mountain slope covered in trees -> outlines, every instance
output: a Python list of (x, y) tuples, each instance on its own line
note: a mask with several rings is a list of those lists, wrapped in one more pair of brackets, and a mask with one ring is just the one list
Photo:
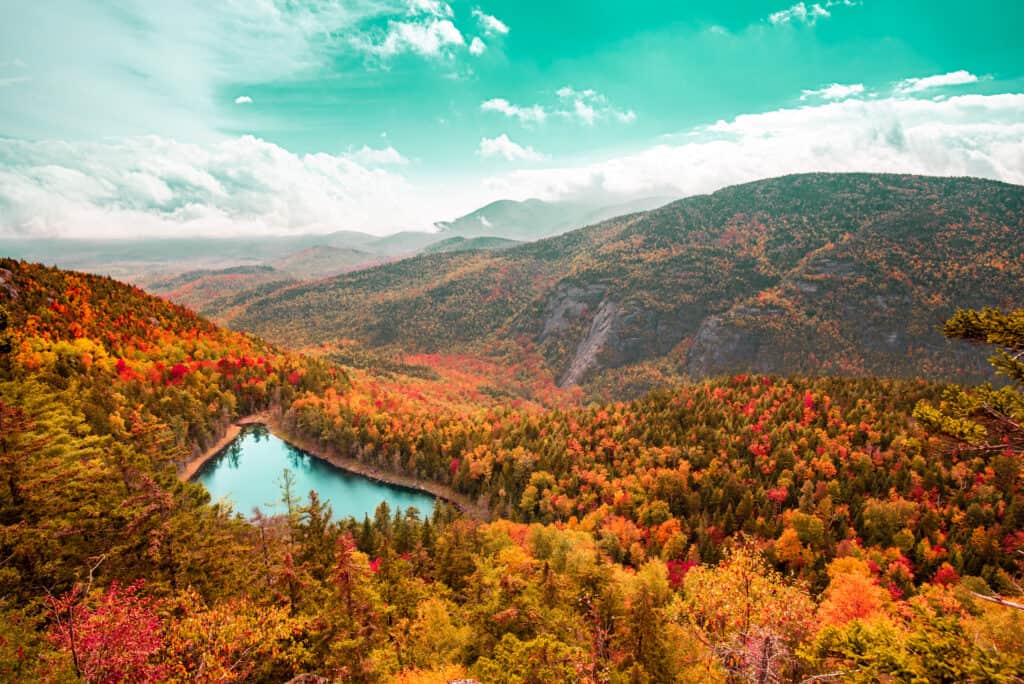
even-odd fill
[(277, 270), (270, 266), (255, 265), (253, 266), (238, 266), (221, 269), (203, 269), (188, 271), (168, 277), (158, 276), (146, 281), (144, 285), (146, 291), (201, 313), (212, 302), (227, 301), (243, 294), (258, 291), (269, 286), (270, 290), (298, 283), (291, 275)]
[(303, 345), (334, 341), (342, 334), (368, 346), (386, 346), (416, 352), (483, 349), (499, 340), (513, 339), (540, 352), (561, 384), (645, 388), (682, 376), (697, 378), (733, 372), (871, 375), (977, 380), (991, 376), (982, 355), (967, 345), (946, 341), (938, 327), (959, 306), (1018, 306), (1024, 299), (1024, 188), (988, 180), (877, 174), (807, 174), (754, 182), (612, 220), (557, 237), (497, 252), (433, 254), (249, 300), (230, 324), (280, 342)]

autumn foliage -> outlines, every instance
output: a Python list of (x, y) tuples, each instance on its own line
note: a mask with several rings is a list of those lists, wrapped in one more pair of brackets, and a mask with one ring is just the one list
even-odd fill
[[(923, 381), (735, 375), (663, 389), (635, 400), (584, 405), (579, 394), (558, 390), (537, 356), (519, 356), (526, 373), (460, 354), (370, 355), (350, 346), (327, 345), (305, 356), (214, 326), (200, 317), (110, 280), (4, 260), (0, 266), (0, 678), (6, 681), (169, 682), (281, 682), (306, 672), (345, 682), (439, 682), (466, 676), (489, 682), (748, 682), (855, 681), (1016, 681), (1024, 670), (1024, 613), (985, 599), (1021, 595), (1024, 497), (1020, 447), (1006, 419), (1017, 421), (1019, 387), (954, 389)], [(257, 409), (272, 412), (282, 430), (374, 466), (442, 483), (491, 513), (493, 522), (476, 521), (441, 503), (432, 511), (378, 509), (372, 518), (337, 520), (319, 498), (289, 491), (287, 515), (245, 519), (176, 475), (181, 462), (216, 439), (231, 419)], [(997, 416), (983, 410), (992, 397), (1006, 397)]]

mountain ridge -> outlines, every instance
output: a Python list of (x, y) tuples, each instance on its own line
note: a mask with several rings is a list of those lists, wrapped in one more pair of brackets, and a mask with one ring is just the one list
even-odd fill
[(614, 217), (651, 209), (671, 202), (673, 198), (661, 197), (645, 197), (632, 200), (611, 203), (577, 200), (547, 201), (535, 198), (520, 201), (504, 199), (492, 202), (452, 221), (439, 221), (434, 224), (442, 235), (455, 235), (465, 237), (497, 237), (519, 241), (531, 241), (551, 237)]
[[(734, 186), (494, 253), (469, 253), (423, 256), (267, 296), (248, 304), (231, 325), (276, 339), (316, 343), (330, 341), (333, 330), (344, 329), (363, 344), (429, 352), (444, 348), (476, 348), (510, 336), (538, 348), (565, 385), (600, 381), (607, 370), (646, 374), (651, 364), (670, 367), (657, 373), (701, 377), (733, 372), (913, 375), (936, 373), (943, 379), (976, 381), (991, 377), (981, 355), (965, 345), (949, 343), (936, 328), (958, 306), (1013, 306), (1021, 302), (1024, 188), (989, 180), (886, 174), (797, 174)], [(299, 310), (316, 312), (302, 320), (293, 313)]]

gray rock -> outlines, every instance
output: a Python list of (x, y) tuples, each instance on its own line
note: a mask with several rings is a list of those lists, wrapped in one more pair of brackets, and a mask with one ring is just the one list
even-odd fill
[(615, 322), (617, 310), (615, 303), (607, 300), (602, 302), (591, 324), (589, 332), (579, 345), (569, 367), (563, 376), (559, 384), (563, 387), (579, 384), (584, 375), (596, 365), (598, 355), (604, 348), (608, 340)]

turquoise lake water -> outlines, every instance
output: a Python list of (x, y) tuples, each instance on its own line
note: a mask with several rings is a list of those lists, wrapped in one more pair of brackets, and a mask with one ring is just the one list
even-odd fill
[(303, 503), (308, 502), (308, 492), (315, 489), (321, 500), (331, 504), (334, 520), (352, 516), (360, 520), (366, 515), (373, 516), (374, 511), (382, 501), (387, 501), (392, 511), (415, 506), (424, 517), (433, 511), (434, 497), (425, 493), (387, 484), (339, 469), (279, 439), (260, 425), (245, 428), (236, 440), (204, 464), (194, 479), (206, 486), (214, 501), (229, 499), (237, 512), (250, 516), (257, 507), (266, 515), (286, 512), (285, 506), (280, 501), (283, 470), (288, 469), (295, 477), (295, 492)]

